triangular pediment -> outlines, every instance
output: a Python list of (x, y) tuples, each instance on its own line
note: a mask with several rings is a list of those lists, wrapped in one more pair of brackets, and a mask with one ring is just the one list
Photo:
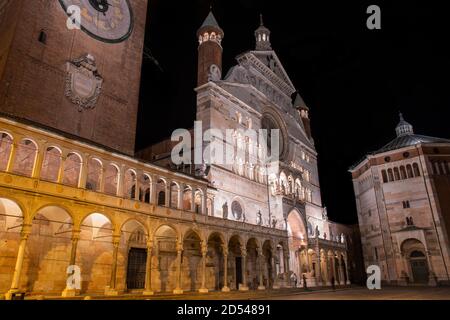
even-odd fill
[(266, 80), (283, 92), (287, 97), (291, 97), (296, 90), (292, 82), (287, 74), (278, 57), (274, 51), (251, 51), (243, 54), (237, 57), (239, 64), (246, 67), (250, 66), (257, 70), (258, 72), (266, 78)]
[(280, 78), (287, 84), (293, 88), (295, 91), (295, 88), (280, 60), (276, 54), (275, 51), (252, 51), (251, 53), (253, 54), (271, 70)]

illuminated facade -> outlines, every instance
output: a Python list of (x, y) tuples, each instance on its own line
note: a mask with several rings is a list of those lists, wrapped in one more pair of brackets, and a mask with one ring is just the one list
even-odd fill
[[(46, 37), (45, 28), (38, 25), (28, 40), (32, 45), (25, 49), (21, 35), (27, 35), (27, 29), (17, 22), (16, 34), (11, 34), (7, 62), (0, 68), (3, 89), (1, 98), (0, 137), (0, 289), (8, 300), (18, 293), (72, 296), (83, 294), (119, 295), (128, 291), (150, 295), (156, 292), (220, 291), (291, 287), (304, 274), (311, 286), (330, 285), (332, 277), (341, 285), (350, 284), (346, 238), (329, 220), (321, 202), (315, 149), (309, 127), (308, 109), (299, 95), (293, 105), (290, 96), (296, 91), (270, 46), (269, 30), (262, 26), (256, 32), (257, 50), (238, 57), (239, 65), (231, 69), (225, 80), (221, 80), (221, 41), (224, 35), (211, 13), (199, 31), (199, 78), (197, 119), (202, 120), (206, 129), (213, 126), (220, 129), (249, 126), (281, 129), (284, 141), (279, 173), (267, 179), (259, 167), (249, 167), (245, 158), (237, 159), (232, 167), (213, 166), (205, 176), (180, 172), (129, 154), (135, 132), (123, 131), (122, 113), (104, 112), (109, 132), (88, 126), (101, 123), (102, 108), (112, 99), (117, 106), (129, 104), (133, 129), (137, 108), (136, 91), (141, 60), (136, 59), (121, 67), (118, 59), (124, 55), (134, 59), (142, 54), (145, 1), (135, 1), (130, 9), (125, 1), (120, 1), (124, 12), (135, 11), (132, 34), (125, 33), (127, 25), (111, 33), (104, 31), (94, 35), (87, 24), (81, 31), (66, 32), (64, 7), (53, 0), (49, 6), (53, 18), (62, 24), (61, 30), (53, 30), (63, 39), (72, 38), (84, 48), (74, 48), (69, 62), (55, 59), (59, 44)], [(48, 88), (25, 77), (12, 77), (22, 56), (35, 53), (38, 47), (42, 52), (28, 68), (53, 72), (66, 81), (66, 86)], [(69, 266), (78, 266), (81, 272), (81, 288), (72, 288), (67, 284)], [(257, 156), (258, 141), (241, 140), (236, 135), (236, 144), (248, 149), (246, 156)], [(120, 68), (131, 91), (122, 96), (116, 73), (108, 68)], [(8, 4), (3, 10), (13, 17), (27, 13)], [(46, 97), (59, 100), (57, 121)], [(71, 127), (72, 122), (83, 123), (89, 128)], [(117, 83), (116, 92), (107, 86)], [(106, 10), (99, 6), (88, 10)], [(116, 19), (105, 13), (105, 19)], [(113, 140), (120, 136), (119, 144)]]

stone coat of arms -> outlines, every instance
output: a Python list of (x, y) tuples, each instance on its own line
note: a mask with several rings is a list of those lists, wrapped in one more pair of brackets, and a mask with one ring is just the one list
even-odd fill
[(90, 109), (94, 108), (102, 89), (103, 79), (99, 74), (96, 66), (95, 59), (92, 55), (88, 54), (76, 60), (67, 62), (67, 71), (65, 93), (66, 96), (70, 101), (78, 106), (80, 112), (84, 109)]

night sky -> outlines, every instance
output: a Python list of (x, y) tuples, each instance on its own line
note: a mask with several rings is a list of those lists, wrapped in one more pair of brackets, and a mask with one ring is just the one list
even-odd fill
[[(319, 169), (323, 203), (327, 206), (330, 219), (344, 223), (357, 223), (351, 177), (347, 169), (369, 152), (378, 149), (395, 137), (394, 129), (398, 121), (398, 112), (402, 111), (417, 133), (450, 139), (449, 110), (450, 101), (449, 90), (450, 62), (448, 44), (448, 12), (439, 4), (417, 4), (411, 1), (368, 2), (358, 1), (271, 1), (253, 0), (247, 1), (215, 0), (213, 4), (213, 12), (225, 33), (223, 65), (225, 75), (235, 63), (235, 56), (245, 51), (254, 49), (254, 30), (259, 26), (259, 13), (263, 13), (266, 26), (272, 31), (272, 46), (310, 109), (313, 136), (319, 156)], [(211, 0), (172, 1), (162, 0), (149, 0), (146, 40), (146, 46), (159, 63), (162, 71), (150, 60), (144, 60), (138, 123), (137, 150), (170, 136), (175, 128), (191, 128), (195, 119), (196, 100), (194, 91), (197, 72), (197, 44), (196, 32), (208, 13)], [(380, 5), (382, 14), (382, 30), (370, 30), (366, 28), (367, 8), (371, 4)]]

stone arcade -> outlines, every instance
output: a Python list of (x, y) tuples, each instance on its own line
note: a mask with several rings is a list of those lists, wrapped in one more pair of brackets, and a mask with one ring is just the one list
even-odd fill
[[(260, 141), (250, 141), (236, 135), (235, 148), (246, 148), (245, 156), (230, 167), (212, 166), (206, 176), (198, 173), (198, 167), (176, 170), (155, 155), (155, 146), (133, 156), (130, 147), (134, 141), (140, 66), (145, 22), (146, 1), (136, 1), (127, 9), (127, 1), (118, 0), (124, 13), (134, 10), (132, 33), (123, 35), (118, 31), (101, 30), (97, 35), (87, 32), (90, 26), (69, 32), (65, 28), (66, 16), (63, 8), (55, 0), (40, 8), (35, 1), (28, 6), (6, 4), (0, 12), (0, 30), (9, 41), (6, 47), (0, 48), (9, 57), (0, 66), (0, 246), (0, 290), (9, 300), (16, 293), (73, 296), (81, 294), (119, 295), (128, 291), (152, 296), (155, 292), (222, 291), (291, 287), (305, 275), (309, 286), (329, 286), (332, 277), (341, 285), (350, 283), (350, 264), (346, 238), (340, 226), (329, 221), (321, 202), (316, 153), (310, 131), (308, 109), (298, 93), (293, 104), (290, 96), (297, 92), (270, 44), (270, 32), (262, 23), (256, 32), (256, 50), (240, 55), (235, 66), (222, 81), (221, 41), (225, 35), (211, 12), (198, 32), (199, 48), (198, 100), (197, 117), (209, 128), (260, 128), (281, 130), (282, 149), (279, 173), (266, 177), (263, 167), (246, 165), (248, 157), (258, 157)], [(93, 105), (83, 109), (65, 94), (66, 62), (64, 55), (72, 61), (86, 56), (95, 62), (104, 85)], [(82, 281), (81, 290), (66, 288), (67, 268), (72, 265), (80, 266)], [(74, 42), (70, 52), (55, 40)], [(41, 80), (29, 81), (30, 74), (46, 74)], [(1, 28), (5, 22), (14, 22), (17, 28)], [(131, 58), (125, 65), (119, 65), (123, 55)], [(35, 26), (29, 29), (24, 21), (35, 21)], [(61, 27), (47, 28), (50, 20)], [(52, 35), (42, 41), (42, 32)], [(56, 77), (53, 84), (48, 83), (52, 74)], [(50, 19), (38, 19), (43, 13)], [(111, 104), (114, 110), (105, 111)]]

